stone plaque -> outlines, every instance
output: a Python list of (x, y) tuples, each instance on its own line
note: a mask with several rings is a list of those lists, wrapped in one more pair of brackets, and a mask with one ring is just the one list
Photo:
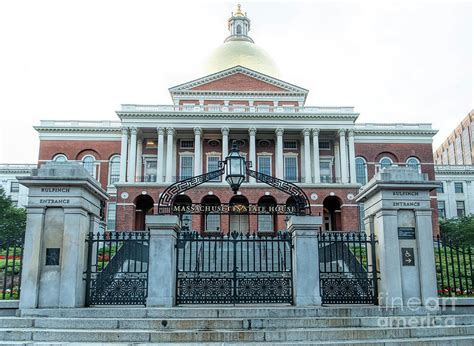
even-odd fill
[(414, 252), (414, 248), (401, 248), (402, 256), (402, 265), (405, 266), (415, 266)]
[(46, 251), (46, 265), (59, 265), (60, 248), (47, 248)]

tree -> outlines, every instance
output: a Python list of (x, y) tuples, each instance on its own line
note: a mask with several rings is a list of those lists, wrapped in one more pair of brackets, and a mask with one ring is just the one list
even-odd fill
[(440, 231), (442, 236), (451, 240), (459, 242), (464, 245), (469, 245), (474, 246), (474, 215), (464, 216), (464, 217), (448, 219), (440, 219)]
[(0, 238), (4, 239), (7, 238), (18, 238), (24, 233), (26, 225), (26, 212), (23, 208), (18, 208), (12, 201), (10, 197), (6, 195), (4, 190), (0, 186)]

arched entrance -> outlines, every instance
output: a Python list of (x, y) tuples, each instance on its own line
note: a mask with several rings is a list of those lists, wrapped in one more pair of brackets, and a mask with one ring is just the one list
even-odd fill
[(249, 203), (247, 197), (240, 195), (238, 195), (231, 198), (229, 202), (231, 212), (229, 218), (229, 232), (248, 233), (249, 231), (249, 213), (248, 211), (249, 207)]
[(152, 197), (148, 195), (139, 195), (135, 200), (135, 230), (139, 230), (141, 231), (145, 230), (145, 219), (147, 214), (153, 214), (154, 201)]
[(334, 196), (329, 196), (324, 199), (323, 204), (323, 227), (324, 231), (336, 231), (341, 230), (341, 201), (338, 197)]

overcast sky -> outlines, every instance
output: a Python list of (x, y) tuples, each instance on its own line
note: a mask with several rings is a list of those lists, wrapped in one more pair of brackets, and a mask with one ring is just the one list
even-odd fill
[[(203, 65), (207, 57), (227, 36), (227, 20), (236, 2), (216, 1), (63, 1), (12, 1), (0, 1), (0, 163), (35, 163), (38, 155), (38, 135), (31, 127), (39, 124), (40, 119), (116, 120), (115, 110), (123, 103), (170, 104), (169, 87), (203, 76)], [(281, 71), (282, 79), (310, 90), (306, 105), (319, 106), (353, 106), (360, 115), (358, 122), (398, 122), (431, 123), (439, 132), (435, 139), (435, 147), (445, 138), (472, 108), (473, 95), (472, 6), (470, 2), (365, 1), (348, 2), (242, 1), (242, 8), (252, 20), (250, 35), (258, 45), (271, 54)]]

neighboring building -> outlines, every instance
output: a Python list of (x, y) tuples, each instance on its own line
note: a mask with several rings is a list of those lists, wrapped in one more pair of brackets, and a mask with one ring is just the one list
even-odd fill
[(451, 218), (462, 217), (467, 215), (474, 214), (474, 166), (471, 165), (467, 166), (450, 166), (448, 165), (444, 166), (436, 165), (435, 170), (436, 180), (440, 182), (440, 186), (437, 190), (438, 215), (442, 218)]
[(7, 195), (16, 203), (18, 207), (23, 207), (27, 205), (28, 199), (28, 188), (20, 184), (16, 178), (18, 176), (27, 176), (31, 174), (32, 169), (38, 168), (36, 164), (0, 164), (0, 179), (1, 185)]
[(474, 161), (473, 138), (474, 110), (471, 110), (470, 112), (461, 122), (456, 128), (438, 148), (434, 153), (434, 162), (438, 165), (472, 165)]
[[(430, 179), (434, 179), (432, 148), (432, 138), (436, 133), (429, 124), (366, 124), (356, 123), (358, 116), (353, 107), (321, 107), (305, 106), (308, 90), (277, 78), (278, 73), (272, 60), (264, 51), (256, 46), (248, 35), (250, 20), (238, 9), (229, 20), (230, 35), (210, 59), (210, 75), (170, 88), (172, 105), (150, 105), (124, 104), (117, 113), (119, 121), (43, 121), (36, 128), (40, 138), (39, 162), (72, 160), (80, 162), (108, 191), (111, 197), (106, 210), (108, 228), (118, 230), (144, 230), (145, 214), (155, 213), (160, 193), (173, 182), (218, 169), (218, 161), (226, 157), (233, 142), (237, 143), (242, 153), (252, 164), (253, 169), (299, 185), (310, 198), (312, 213), (323, 216), (325, 230), (355, 231), (360, 228), (359, 207), (353, 200), (360, 188), (381, 168), (393, 165), (407, 165), (427, 174)], [(286, 195), (251, 178), (242, 185), (238, 195), (234, 195), (225, 181), (220, 178), (193, 189), (176, 199), (175, 203), (199, 203), (210, 205), (225, 203), (285, 204), (291, 202)], [(274, 218), (264, 215), (225, 215), (207, 214), (190, 216), (192, 229), (204, 232), (229, 231), (254, 231), (265, 232), (286, 229), (284, 214)], [(432, 207), (436, 210), (435, 195), (433, 191)], [(435, 211), (433, 224), (437, 225), (437, 216)]]

